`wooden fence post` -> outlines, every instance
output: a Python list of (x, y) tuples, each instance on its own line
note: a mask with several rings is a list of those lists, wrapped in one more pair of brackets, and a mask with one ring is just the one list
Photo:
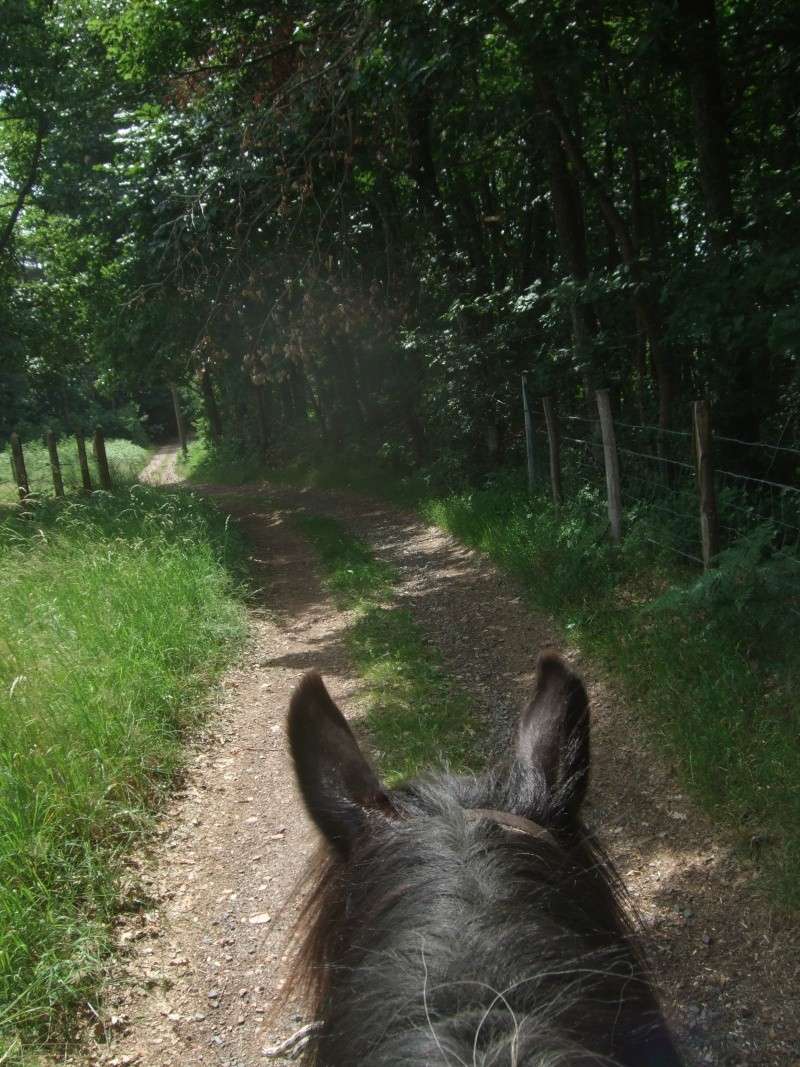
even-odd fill
[(94, 437), (94, 451), (97, 464), (101, 487), (105, 490), (112, 491), (113, 487), (111, 476), (106, 453), (104, 437), (102, 429), (99, 427), (95, 430)]
[(187, 456), (187, 445), (185, 427), (182, 410), (181, 409), (176, 384), (170, 383), (169, 387), (171, 393), (180, 445), (184, 458)]
[(534, 450), (534, 428), (529, 394), (528, 390), (527, 373), (523, 372), (521, 377), (522, 385), (522, 393), (526, 446), (528, 485), (529, 492), (533, 492), (535, 485)]
[(604, 462), (607, 488), (608, 510), (612, 542), (619, 543), (621, 539), (622, 521), (621, 492), (618, 455), (609, 394), (607, 389), (597, 390), (596, 397), (599, 414), (604, 454)]
[(77, 431), (75, 437), (83, 491), (88, 494), (92, 492), (93, 487), (88, 462), (84, 435), (81, 431)]
[(64, 497), (64, 487), (57, 447), (56, 435), (52, 430), (47, 432), (46, 439), (49, 456), (55, 497)]
[(549, 447), (550, 469), (553, 499), (556, 509), (562, 505), (562, 492), (559, 425), (551, 397), (542, 397), (542, 403), (547, 429)]
[(24, 501), (30, 494), (29, 482), (24, 459), (22, 444), (17, 434), (13, 431), (10, 436), (11, 463), (13, 476), (17, 486), (20, 500)]
[(712, 566), (719, 549), (719, 520), (714, 485), (712, 458), (712, 435), (710, 409), (706, 401), (700, 400), (693, 403), (693, 413), (695, 456), (700, 508), (700, 526), (704, 569), (708, 570)]

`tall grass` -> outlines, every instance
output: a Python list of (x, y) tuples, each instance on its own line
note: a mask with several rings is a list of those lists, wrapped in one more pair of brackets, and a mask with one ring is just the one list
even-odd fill
[[(125, 439), (109, 439), (106, 443), (106, 450), (113, 479), (123, 482), (132, 480), (146, 464), (151, 451)], [(23, 442), (25, 463), (31, 492), (42, 497), (52, 496), (53, 486), (48, 449), (39, 441)], [(60, 464), (66, 491), (82, 486), (76, 446), (73, 438), (60, 440), (58, 447)], [(12, 503), (18, 499), (17, 489), (12, 476), (9, 450), (6, 446), (0, 453), (0, 502)], [(99, 486), (99, 476), (90, 441), (87, 441), (87, 457), (94, 486)]]
[(188, 493), (172, 494), (151, 487), (135, 486), (114, 494), (98, 493), (89, 498), (34, 506), (27, 516), (0, 522), (0, 806), (0, 1062), (10, 1062), (38, 1043), (62, 1040), (72, 1012), (93, 992), (108, 945), (109, 921), (117, 901), (120, 853), (138, 838), (180, 763), (180, 739), (197, 718), (198, 697), (243, 631), (243, 616), (231, 570), (241, 553), (221, 514)]

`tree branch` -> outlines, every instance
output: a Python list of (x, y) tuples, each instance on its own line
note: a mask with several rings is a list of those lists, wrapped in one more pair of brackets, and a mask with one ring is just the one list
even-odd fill
[(0, 257), (5, 253), (10, 243), (14, 228), (28, 196), (36, 180), (41, 160), (46, 127), (44, 118), (40, 115), (37, 121), (36, 141), (27, 177), (19, 189), (13, 208), (0, 237)]

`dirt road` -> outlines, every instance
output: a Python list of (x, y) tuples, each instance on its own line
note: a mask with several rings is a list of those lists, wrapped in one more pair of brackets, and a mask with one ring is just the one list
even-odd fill
[[(275, 489), (262, 485), (246, 491), (203, 487), (239, 519), (253, 547), (253, 574), (261, 589), (252, 610), (247, 652), (219, 685), (209, 731), (197, 744), (184, 788), (164, 814), (152, 849), (132, 860), (131, 877), (140, 904), (119, 923), (120, 954), (97, 1028), (98, 1039), (74, 1063), (242, 1066), (289, 1061), (266, 1059), (262, 1052), (305, 1022), (289, 1008), (271, 1013), (285, 974), (286, 937), (297, 910), (297, 880), (314, 839), (293, 787), (283, 734), (283, 720), (291, 690), (304, 669), (317, 666), (348, 713), (358, 713), (359, 685), (346, 656), (342, 637), (352, 620), (323, 595), (308, 548), (286, 519), (297, 508), (335, 516), (370, 542), (379, 556), (400, 568), (400, 595), (442, 656), (447, 672), (472, 694), (485, 719), (487, 739), (497, 751), (504, 747), (530, 681), (537, 648), (561, 640), (548, 621), (530, 616), (516, 587), (481, 558), (409, 515), (341, 494)], [(774, 915), (751, 887), (755, 871), (733, 853), (730, 840), (698, 813), (641, 733), (639, 725), (591, 664), (578, 662), (590, 689), (594, 718), (594, 773), (588, 817), (609, 847), (643, 915), (666, 1007), (691, 1064), (799, 1066), (800, 1049), (798, 936), (793, 924)], [(175, 481), (176, 448), (157, 453), (146, 474), (152, 481)]]

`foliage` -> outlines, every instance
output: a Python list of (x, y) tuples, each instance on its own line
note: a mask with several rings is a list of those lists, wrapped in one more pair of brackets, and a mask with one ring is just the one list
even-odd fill
[(409, 507), (431, 493), (432, 484), (441, 487), (453, 482), (444, 475), (445, 462), (432, 466), (431, 470), (412, 472), (405, 463), (395, 463), (391, 456), (381, 455), (378, 461), (362, 449), (350, 449), (343, 456), (334, 456), (317, 447), (290, 459), (276, 452), (265, 457), (245, 451), (232, 443), (215, 448), (201, 438), (190, 443), (188, 461), (180, 467), (192, 483), (219, 482), (234, 485), (256, 482), (266, 478), (273, 483), (324, 489), (345, 489), (378, 496), (385, 495), (400, 507)]
[(225, 442), (218, 446), (210, 445), (205, 438), (198, 438), (189, 443), (186, 459), (180, 458), (177, 465), (180, 474), (196, 484), (219, 482), (232, 485), (239, 485), (263, 478), (263, 462), (259, 457), (246, 453), (238, 442)]
[(35, 505), (27, 516), (0, 521), (0, 594), (5, 608), (0, 626), (0, 1058), (10, 1063), (41, 1041), (57, 1046), (74, 1022), (71, 1012), (95, 992), (110, 943), (109, 922), (119, 904), (121, 853), (149, 827), (150, 812), (159, 803), (181, 761), (180, 740), (199, 718), (198, 697), (241, 635), (244, 624), (229, 570), (240, 550), (222, 515), (193, 496), (135, 486), (116, 493)]
[(153, 389), (203, 376), (206, 417), (216, 403), (225, 436), (260, 451), (306, 427), (336, 451), (351, 442), (406, 450), (416, 464), (451, 451), (472, 474), (495, 468), (519, 447), (518, 372), (529, 369), (534, 393), (555, 392), (576, 408), (597, 385), (614, 385), (623, 408), (666, 424), (680, 420), (681, 402), (705, 392), (715, 402), (718, 423), (738, 437), (797, 439), (797, 373), (798, 49), (790, 1), (606, 4), (601, 12), (569, 0), (494, 5), (353, 0), (261, 5), (180, 0), (154, 6), (141, 0), (29, 0), (16, 41), (0, 35), (0, 190), (0, 343), (8, 361), (0, 382), (8, 425), (72, 419), (91, 402), (111, 407), (132, 399), (149, 414)]
[(720, 553), (716, 565), (693, 583), (670, 590), (653, 603), (653, 610), (668, 615), (678, 616), (688, 614), (705, 629), (724, 633), (746, 655), (755, 655), (766, 661), (792, 655), (800, 611), (800, 561), (794, 553), (774, 550), (775, 530), (769, 525), (763, 525), (741, 538), (731, 547)]

